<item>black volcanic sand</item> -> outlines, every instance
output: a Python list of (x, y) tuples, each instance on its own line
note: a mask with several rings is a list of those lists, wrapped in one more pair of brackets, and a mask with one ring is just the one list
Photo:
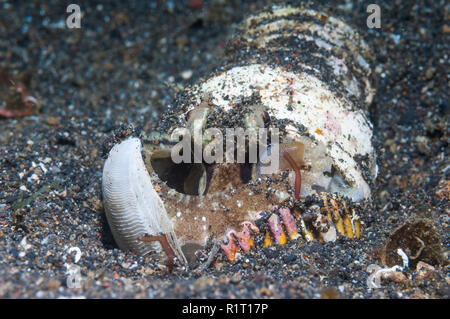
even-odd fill
[[(247, 15), (270, 1), (247, 1), (244, 5), (237, 1), (210, 1), (197, 9), (190, 8), (187, 1), (160, 1), (153, 5), (148, 1), (110, 2), (100, 5), (83, 0), (81, 30), (64, 28), (67, 1), (49, 1), (46, 5), (29, 2), (0, 4), (0, 68), (18, 75), (31, 73), (30, 91), (43, 102), (37, 115), (14, 119), (0, 119), (0, 297), (13, 298), (75, 297), (214, 298), (231, 297), (308, 298), (331, 297), (354, 298), (449, 298), (448, 248), (449, 244), (449, 218), (448, 89), (447, 82), (449, 42), (448, 8), (440, 1), (377, 1), (382, 10), (381, 29), (368, 29), (366, 25), (366, 1), (351, 3), (333, 1), (330, 5), (350, 23), (358, 27), (373, 49), (378, 89), (371, 111), (379, 169), (372, 207), (362, 217), (364, 229), (361, 240), (341, 240), (325, 244), (300, 240), (281, 247), (253, 250), (233, 265), (220, 263), (200, 273), (177, 268), (169, 276), (164, 261), (122, 252), (115, 245), (107, 225), (101, 199), (101, 179), (107, 140), (131, 124), (142, 130), (149, 130), (183, 87), (208, 74), (218, 66), (234, 26)], [(382, 265), (382, 250), (394, 229), (417, 220), (424, 220), (433, 226), (439, 235), (433, 249), (443, 251), (439, 258), (426, 259), (436, 270), (418, 278), (414, 266), (404, 270), (404, 279), (383, 281), (380, 289), (367, 289), (368, 265)], [(67, 288), (67, 265), (73, 264), (75, 254), (68, 255), (69, 247), (79, 247), (82, 254), (78, 263), (82, 276), (82, 287), (78, 289)]]

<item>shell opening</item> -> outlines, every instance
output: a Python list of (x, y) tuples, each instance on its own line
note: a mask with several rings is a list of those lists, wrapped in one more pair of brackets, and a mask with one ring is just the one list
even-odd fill
[[(200, 163), (175, 163), (172, 158), (170, 149), (161, 148), (150, 152), (150, 162), (151, 168), (168, 187), (182, 194), (197, 196), (208, 194), (216, 193), (234, 188), (238, 188), (247, 184), (260, 178), (261, 159), (264, 159), (267, 163), (267, 158), (270, 157), (270, 140), (269, 146), (263, 154), (259, 157), (258, 147), (254, 148), (257, 154), (255, 164), (250, 158), (249, 154), (250, 150), (249, 141), (247, 138), (244, 145), (245, 151), (245, 163), (238, 163), (236, 160), (230, 163), (215, 163), (209, 164), (204, 162)], [(303, 160), (304, 150), (304, 144), (300, 142), (288, 142), (280, 145), (278, 159), (278, 167), (274, 173), (280, 175), (282, 171), (291, 170), (296, 170), (293, 168), (304, 168), (305, 164)], [(287, 159), (287, 155), (296, 164), (292, 166)], [(234, 150), (236, 159), (237, 146)]]
[(172, 188), (181, 193), (189, 195), (202, 195), (205, 193), (207, 181), (207, 174), (205, 165), (201, 163), (176, 163), (172, 160), (170, 151), (166, 150), (158, 150), (153, 153), (150, 160), (152, 168), (162, 181), (166, 182), (169, 187)]

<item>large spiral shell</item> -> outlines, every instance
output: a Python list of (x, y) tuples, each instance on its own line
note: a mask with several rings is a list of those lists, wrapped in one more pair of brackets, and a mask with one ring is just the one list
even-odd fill
[[(186, 89), (164, 115), (158, 127), (158, 131), (170, 134), (177, 128), (259, 126), (268, 124), (260, 119), (264, 112), (270, 119), (270, 128), (279, 127), (282, 143), (301, 143), (304, 147), (304, 162), (311, 168), (302, 173), (301, 195), (327, 199), (326, 194), (333, 194), (334, 215), (327, 207), (329, 221), (342, 223), (336, 229), (351, 238), (359, 236), (359, 219), (355, 213), (350, 213), (349, 203), (370, 200), (371, 186), (377, 174), (376, 156), (372, 143), (372, 126), (368, 118), (367, 109), (373, 97), (374, 89), (371, 83), (370, 54), (368, 47), (354, 29), (336, 18), (306, 8), (274, 7), (259, 15), (248, 18), (241, 26), (236, 37), (230, 43), (223, 67), (206, 79)], [(143, 163), (140, 141), (134, 137), (114, 146), (105, 164), (103, 176), (103, 193), (108, 220), (116, 240), (121, 248), (144, 254), (158, 247), (140, 242), (136, 239), (143, 234), (165, 233), (181, 261), (185, 261), (182, 247), (193, 242), (202, 245), (212, 236), (222, 236), (227, 231), (244, 225), (245, 231), (233, 235), (241, 239), (249, 236), (249, 222), (258, 219), (261, 211), (271, 211), (275, 205), (286, 205), (295, 177), (294, 171), (289, 173), (288, 183), (281, 177), (251, 184), (241, 183), (242, 171), (231, 165), (216, 165), (214, 171), (201, 165), (184, 167), (172, 165), (165, 152), (156, 152), (153, 147), (145, 144), (142, 150), (147, 160)], [(292, 230), (293, 219), (283, 210), (282, 218)], [(342, 205), (343, 217), (338, 211), (338, 201)], [(275, 217), (270, 220), (276, 226)], [(158, 192), (153, 188), (158, 184)], [(149, 176), (146, 168), (152, 171)]]

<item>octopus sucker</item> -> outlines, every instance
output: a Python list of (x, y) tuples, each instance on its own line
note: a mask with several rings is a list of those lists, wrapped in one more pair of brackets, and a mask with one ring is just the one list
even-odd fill
[[(115, 239), (120, 248), (142, 254), (167, 252), (170, 266), (175, 260), (186, 266), (195, 256), (195, 251), (207, 247), (209, 242), (219, 240), (224, 257), (231, 262), (254, 249), (285, 244), (291, 241), (333, 241), (339, 238), (358, 239), (361, 234), (361, 217), (363, 204), (371, 199), (371, 187), (377, 175), (376, 155), (372, 142), (372, 128), (367, 111), (374, 94), (369, 47), (354, 29), (338, 19), (312, 9), (274, 6), (244, 21), (229, 44), (223, 66), (216, 72), (185, 89), (166, 113), (152, 132), (143, 132), (140, 137), (129, 137), (113, 147), (105, 164), (103, 174), (103, 191), (106, 214)], [(271, 166), (275, 159), (276, 167)]]

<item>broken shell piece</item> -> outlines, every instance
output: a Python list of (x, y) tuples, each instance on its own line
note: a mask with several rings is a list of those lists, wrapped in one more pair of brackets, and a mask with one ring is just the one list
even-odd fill
[(417, 263), (416, 270), (415, 280), (419, 281), (419, 282), (423, 280), (427, 280), (431, 279), (434, 274), (436, 270), (434, 267), (424, 262), (420, 261)]
[(337, 239), (336, 228), (332, 225), (330, 225), (330, 226), (326, 232), (324, 232), (320, 233), (320, 238), (325, 242), (332, 242), (336, 240)]
[[(402, 277), (397, 274), (399, 273), (404, 276), (401, 271), (403, 268), (397, 265), (390, 268), (383, 268), (376, 264), (372, 264), (367, 267), (367, 270), (370, 274), (366, 282), (369, 289), (376, 288), (381, 288), (381, 279), (388, 279), (397, 280), (401, 278), (403, 281), (407, 277)], [(388, 278), (391, 276), (392, 274), (392, 278)]]
[(336, 241), (337, 237), (336, 229), (333, 223), (325, 216), (320, 213), (319, 212), (313, 224), (314, 228), (319, 232), (319, 240), (326, 242)]
[(102, 184), (104, 206), (108, 222), (115, 240), (122, 250), (130, 250), (143, 255), (153, 251), (160, 252), (161, 248), (159, 244), (143, 242), (138, 240), (145, 235), (154, 235), (165, 234), (176, 255), (183, 264), (187, 262), (180, 248), (171, 222), (168, 217), (163, 203), (152, 185), (149, 175), (142, 159), (140, 139), (130, 138), (112, 147), (104, 166)]

